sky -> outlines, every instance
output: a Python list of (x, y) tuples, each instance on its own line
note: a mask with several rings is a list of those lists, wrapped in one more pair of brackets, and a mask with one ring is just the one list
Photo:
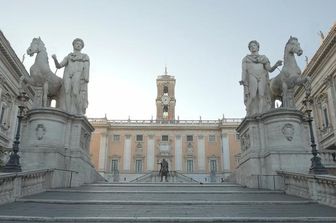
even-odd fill
[[(176, 0), (44, 0), (0, 0), (1, 9), (0, 18), (0, 28), (21, 60), (34, 37), (41, 37), (47, 48), (51, 70), (57, 71), (50, 56), (55, 53), (60, 60), (72, 51), (72, 40), (78, 37), (84, 40), (85, 46), (82, 52), (88, 54), (90, 58), (89, 105), (86, 116), (90, 118), (127, 119), (147, 120), (156, 117), (156, 78), (163, 73), (167, 65), (168, 74), (176, 77), (175, 95), (176, 99), (175, 119), (184, 120), (216, 120), (220, 118), (241, 118), (245, 116), (245, 107), (243, 101), (243, 90), (239, 83), (241, 79), (241, 59), (249, 53), (248, 46), (249, 41), (256, 40), (261, 44), (259, 53), (268, 56), (272, 66), (279, 59), (283, 60), (284, 46), (291, 35), (297, 37), (304, 52), (302, 56), (296, 59), (302, 71), (306, 65), (305, 56), (311, 59), (321, 43), (320, 30), (326, 36), (336, 19), (335, 12), (336, 4), (335, 0)], [(23, 63), (28, 72), (34, 61), (34, 57), (25, 56)], [(63, 69), (59, 69), (56, 74), (62, 78)], [(275, 76), (280, 72), (276, 69), (269, 77)]]

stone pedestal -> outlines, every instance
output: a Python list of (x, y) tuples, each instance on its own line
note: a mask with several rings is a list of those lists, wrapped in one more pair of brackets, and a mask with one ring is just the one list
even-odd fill
[(81, 116), (71, 115), (65, 112), (52, 108), (31, 109), (23, 123), (21, 143), (20, 146), (22, 170), (51, 169), (55, 169), (52, 185), (59, 187), (78, 186), (84, 183), (94, 182), (98, 175), (90, 161), (89, 148), (91, 134), (94, 129), (85, 116)]
[(303, 119), (303, 113), (296, 110), (278, 108), (265, 113), (257, 117), (246, 117), (237, 129), (240, 137), (241, 145), (241, 154), (238, 163), (238, 167), (236, 173), (236, 177), (237, 183), (250, 187), (259, 187), (272, 189), (276, 189), (277, 185), (281, 184), (281, 178), (276, 176), (276, 171), (281, 170), (285, 170), (295, 172), (308, 172), (310, 165), (311, 153), (311, 149), (309, 141), (309, 129), (307, 124)]

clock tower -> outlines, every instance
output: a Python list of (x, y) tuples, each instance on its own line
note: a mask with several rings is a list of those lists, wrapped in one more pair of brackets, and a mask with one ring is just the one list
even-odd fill
[(175, 120), (175, 107), (176, 103), (175, 94), (175, 85), (176, 81), (174, 76), (168, 75), (167, 68), (166, 66), (164, 75), (158, 76), (157, 80), (156, 81), (157, 89), (157, 93), (156, 104), (157, 112), (156, 119), (159, 120)]

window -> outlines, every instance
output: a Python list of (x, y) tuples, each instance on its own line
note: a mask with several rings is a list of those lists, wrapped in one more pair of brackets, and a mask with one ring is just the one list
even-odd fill
[(329, 127), (328, 112), (327, 108), (324, 108), (323, 111), (323, 124), (325, 128)]
[(187, 173), (192, 173), (193, 171), (193, 160), (187, 160)]
[(215, 142), (216, 140), (216, 135), (209, 135), (209, 142)]
[(168, 94), (168, 86), (164, 86), (163, 91), (164, 94)]
[(192, 142), (193, 140), (193, 135), (187, 135), (187, 142)]
[(113, 141), (116, 142), (120, 141), (120, 135), (115, 135), (117, 134), (113, 135)]
[(136, 141), (141, 142), (143, 141), (143, 135), (136, 135)]
[(168, 141), (169, 138), (168, 135), (162, 135), (161, 141)]
[(136, 160), (135, 172), (138, 173), (142, 173), (142, 160)]
[(168, 107), (166, 104), (163, 108), (163, 118), (166, 119), (168, 118)]
[(111, 172), (114, 173), (118, 173), (119, 172), (118, 169), (118, 160), (117, 159), (113, 159), (111, 162)]
[(217, 170), (217, 164), (216, 160), (210, 160), (210, 172), (215, 172), (216, 174)]
[(2, 124), (4, 119), (5, 111), (5, 106), (3, 105), (1, 109), (0, 120), (0, 124)]

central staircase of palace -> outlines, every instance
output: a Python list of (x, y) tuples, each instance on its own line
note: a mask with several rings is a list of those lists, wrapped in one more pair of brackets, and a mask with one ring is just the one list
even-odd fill
[(190, 183), (169, 183), (100, 183), (85, 185), (75, 188), (50, 189), (46, 192), (17, 199), (14, 203), (5, 204), (0, 206), (0, 223), (17, 222), (135, 222), (336, 222), (336, 208), (325, 206), (312, 201), (297, 197), (286, 195), (281, 191), (275, 191), (247, 188), (231, 183), (210, 184)]

